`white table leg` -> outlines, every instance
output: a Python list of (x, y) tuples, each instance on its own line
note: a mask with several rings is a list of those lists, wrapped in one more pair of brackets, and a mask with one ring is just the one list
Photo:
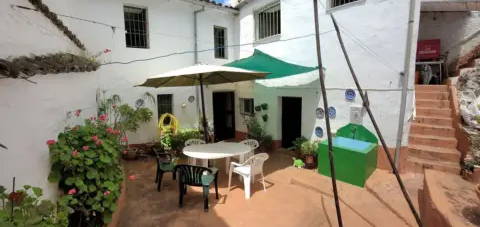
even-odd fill
[(226, 174), (229, 174), (230, 166), (230, 157), (226, 157), (225, 160), (225, 168)]

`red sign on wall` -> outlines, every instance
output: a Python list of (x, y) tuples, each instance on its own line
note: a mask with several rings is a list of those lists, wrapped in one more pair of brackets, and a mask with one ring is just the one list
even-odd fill
[(417, 46), (417, 60), (421, 60), (434, 59), (440, 57), (440, 39), (433, 39), (431, 40), (422, 40), (418, 41)]

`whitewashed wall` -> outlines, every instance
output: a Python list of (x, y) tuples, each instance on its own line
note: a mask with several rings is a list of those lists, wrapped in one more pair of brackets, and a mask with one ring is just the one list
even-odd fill
[[(388, 145), (394, 148), (396, 138), (400, 108), (401, 84), (400, 74), (403, 70), (407, 33), (407, 27), (409, 8), (408, 1), (395, 1), (366, 0), (337, 9), (331, 10), (341, 27), (345, 44), (358, 77), (363, 88), (368, 91), (372, 109)], [(293, 0), (281, 0), (281, 19), (282, 33), (279, 39), (290, 41), (244, 46), (240, 47), (240, 57), (246, 57), (252, 54), (255, 48), (286, 61), (306, 66), (317, 66), (314, 34), (313, 6), (311, 1)], [(355, 87), (349, 72), (330, 18), (325, 9), (326, 1), (322, 0), (320, 6), (320, 28), (323, 60), (326, 71), (326, 85), (328, 92), (329, 105), (337, 108), (337, 117), (331, 122), (335, 129), (349, 122), (350, 107), (353, 104), (362, 104), (358, 93), (356, 100), (352, 103), (345, 101), (344, 95), (345, 89)], [(251, 91), (256, 103), (270, 103), (269, 120), (266, 127), (276, 140), (281, 139), (281, 117), (280, 96), (287, 96), (302, 97), (302, 135), (315, 139), (314, 126), (320, 126), (325, 129), (324, 120), (315, 120), (314, 111), (317, 106), (323, 107), (318, 88), (318, 80), (301, 88), (268, 88), (258, 85)], [(241, 9), (239, 17), (240, 31), (240, 43), (247, 43), (254, 42), (254, 11), (273, 1), (269, 0), (261, 0), (248, 3)], [(410, 89), (407, 107), (407, 119), (411, 114), (412, 110), (411, 91)], [(373, 127), (365, 115), (364, 124), (373, 131)], [(403, 144), (407, 143), (408, 130), (403, 135)], [(309, 36), (304, 38), (289, 40), (300, 36)]]
[(464, 43), (462, 42), (466, 39), (477, 32), (480, 27), (480, 12), (422, 12), (421, 14), (419, 32), (419, 40), (432, 39), (441, 39), (441, 50), (442, 54), (448, 51), (449, 53), (448, 57), (449, 63), (464, 55), (470, 51), (480, 43), (480, 35), (476, 35), (470, 40)]
[[(173, 93), (174, 112), (181, 120), (182, 127), (193, 127), (198, 119), (196, 103), (189, 104), (184, 108), (180, 107), (190, 95), (195, 95), (195, 87), (150, 89), (132, 87), (142, 82), (149, 76), (194, 64), (193, 54), (183, 54), (155, 60), (123, 65), (104, 65), (97, 72), (48, 75), (39, 75), (32, 78), (38, 84), (32, 84), (22, 80), (0, 79), (0, 117), (2, 126), (0, 130), (0, 141), (9, 147), (8, 151), (0, 150), (0, 185), (10, 185), (11, 177), (16, 176), (18, 185), (28, 184), (45, 187), (47, 196), (53, 198), (55, 186), (46, 182), (49, 171), (48, 148), (45, 143), (47, 139), (54, 138), (65, 126), (66, 112), (83, 108), (82, 117), (95, 115), (95, 96), (97, 89), (107, 90), (107, 94), (119, 94), (125, 102), (132, 104), (147, 90), (155, 95), (160, 94)], [(193, 32), (193, 11), (201, 8), (182, 1), (172, 0), (151, 1), (143, 0), (122, 1), (110, 0), (98, 1), (90, 0), (80, 1), (70, 0), (66, 1), (44, 0), (52, 11), (59, 13), (102, 22), (118, 27), (114, 32), (110, 27), (59, 17), (85, 45), (91, 55), (110, 48), (110, 53), (100, 56), (99, 60), (103, 62), (123, 61), (157, 56), (194, 49)], [(15, 4), (32, 7), (27, 0), (6, 0), (0, 2), (0, 32), (4, 35), (0, 36), (0, 58), (14, 57), (33, 54), (45, 54), (65, 51), (79, 54), (78, 49), (47, 19), (41, 13), (13, 8), (10, 4)], [(125, 48), (123, 4), (129, 4), (148, 8), (149, 37), (150, 49)], [(199, 14), (199, 49), (213, 49), (213, 25), (225, 26), (229, 31), (229, 43), (235, 43), (234, 14), (207, 7), (205, 13)], [(150, 142), (156, 135), (155, 127), (158, 121), (154, 120), (150, 124), (144, 125), (136, 134), (130, 135), (130, 143)], [(220, 64), (227, 61), (213, 60), (213, 51), (200, 54), (200, 62)], [(211, 106), (211, 91), (207, 90), (207, 104)], [(229, 60), (238, 54), (229, 51)], [(156, 106), (151, 106), (156, 120)]]

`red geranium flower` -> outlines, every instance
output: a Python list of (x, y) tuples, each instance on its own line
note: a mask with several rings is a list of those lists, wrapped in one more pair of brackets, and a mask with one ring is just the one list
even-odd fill
[(76, 117), (80, 116), (81, 112), (81, 109), (77, 109), (74, 114), (76, 115), (74, 116), (78, 116)]
[(100, 145), (104, 143), (103, 142), (102, 140), (97, 140), (96, 143), (96, 145)]
[(122, 153), (125, 155), (128, 154), (128, 150), (124, 150)]
[(107, 196), (112, 192), (108, 191), (105, 191), (103, 194), (106, 196)]
[(125, 136), (121, 138), (121, 142), (128, 142), (128, 138), (129, 137)]
[(9, 198), (15, 205), (19, 205), (23, 200), (25, 197), (26, 196), (24, 192), (20, 191), (18, 192), (11, 192), (8, 197), (9, 197)]
[(107, 115), (106, 114), (102, 114), (99, 116), (99, 120), (102, 121), (106, 121), (107, 119)]
[(89, 146), (84, 146), (81, 148), (85, 151), (89, 150)]
[(107, 48), (108, 49), (106, 49), (102, 52), (105, 53), (105, 54), (111, 52), (111, 50)]
[(52, 145), (56, 144), (56, 141), (52, 139), (48, 140), (47, 140), (46, 144), (47, 142), (47, 145)]
[(120, 130), (116, 129), (118, 130), (114, 130), (113, 133), (114, 134), (119, 135), (121, 133)]
[(113, 134), (114, 132), (115, 131), (111, 128), (107, 128), (106, 130), (108, 134), (109, 133)]
[(71, 154), (73, 154), (71, 155), (75, 157), (78, 156), (79, 152), (77, 150), (73, 150)]
[(97, 141), (98, 140), (98, 136), (93, 136), (90, 138), (94, 141)]
[(129, 177), (128, 175), (128, 179), (132, 181), (136, 180), (138, 178), (134, 175), (130, 175)]
[(68, 195), (73, 195), (77, 193), (76, 189), (74, 187), (72, 190), (71, 188), (68, 192)]

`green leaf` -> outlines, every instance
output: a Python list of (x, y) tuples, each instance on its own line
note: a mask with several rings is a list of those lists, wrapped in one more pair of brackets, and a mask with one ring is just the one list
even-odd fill
[(86, 165), (92, 165), (94, 163), (93, 160), (89, 159), (86, 159), (85, 162)]
[(52, 170), (49, 175), (48, 178), (49, 181), (52, 182), (57, 182), (59, 181), (61, 177), (61, 173), (58, 171)]
[(86, 175), (87, 178), (89, 179), (93, 179), (97, 177), (98, 177), (98, 174), (97, 170), (93, 169), (89, 169)]
[(97, 189), (95, 185), (92, 184), (88, 186), (89, 192), (93, 192), (97, 190), (95, 189)]
[(111, 161), (112, 161), (110, 157), (105, 155), (100, 155), (100, 161), (107, 164), (111, 163)]
[(75, 180), (75, 184), (77, 187), (81, 187), (84, 186), (84, 183), (82, 179), (78, 178)]
[(73, 177), (69, 177), (65, 180), (65, 184), (70, 186), (74, 184), (72, 183), (74, 183), (76, 179)]
[(112, 213), (107, 212), (102, 215), (104, 215), (103, 217), (103, 221), (106, 223), (110, 223), (112, 220)]
[(41, 188), (37, 187), (32, 187), (32, 190), (35, 196), (39, 197), (43, 195), (43, 190)]

